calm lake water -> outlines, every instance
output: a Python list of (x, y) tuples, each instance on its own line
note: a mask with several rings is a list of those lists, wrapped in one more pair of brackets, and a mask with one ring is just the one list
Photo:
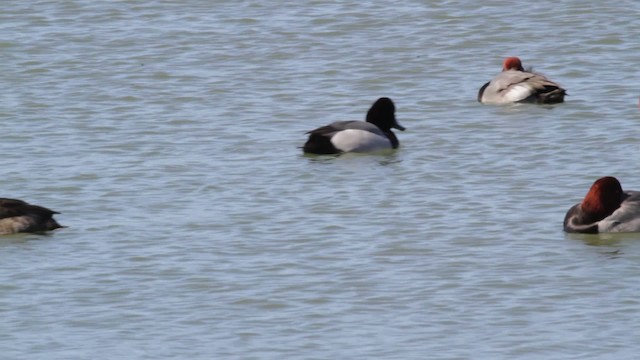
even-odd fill
[[(588, 236), (563, 234), (561, 222), (567, 209), (583, 197), (594, 180), (608, 174), (619, 178), (626, 189), (640, 189), (639, 100), (640, 2), (528, 1), (503, 2), (411, 1), (406, 2), (158, 1), (8, 1), (0, 14), (0, 97), (2, 194), (59, 210), (58, 221), (69, 227), (44, 235), (19, 235), (0, 237), (0, 358), (6, 359), (635, 359), (640, 351), (640, 234)], [(397, 133), (402, 146), (396, 152), (374, 155), (304, 156), (300, 149), (307, 131), (335, 120), (361, 120), (372, 103), (383, 95), (395, 100), (398, 120), (408, 131)], [(486, 106), (475, 102), (478, 88), (500, 71), (505, 56), (516, 56), (568, 89), (567, 103), (555, 106)]]

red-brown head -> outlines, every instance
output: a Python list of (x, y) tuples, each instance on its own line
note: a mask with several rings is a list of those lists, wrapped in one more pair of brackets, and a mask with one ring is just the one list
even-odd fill
[(522, 66), (521, 60), (517, 57), (509, 57), (504, 60), (503, 65), (503, 71), (512, 70), (524, 71), (524, 69)]
[(597, 221), (601, 220), (613, 213), (618, 208), (619, 208), (622, 201), (623, 191), (620, 183), (615, 177), (607, 176), (596, 180), (585, 197), (581, 204), (582, 210), (597, 218)]

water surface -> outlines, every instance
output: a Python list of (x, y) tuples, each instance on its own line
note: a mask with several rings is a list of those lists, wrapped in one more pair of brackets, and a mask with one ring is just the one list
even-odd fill
[[(0, 239), (0, 347), (3, 359), (425, 359), (632, 359), (639, 351), (640, 236), (633, 234), (592, 236), (563, 234), (561, 224), (565, 211), (582, 198), (596, 177), (616, 175), (627, 189), (639, 189), (637, 55), (640, 50), (637, 2), (596, 5), (573, 0), (558, 2), (482, 2), (429, 1), (387, 4), (367, 2), (151, 1), (94, 2), (6, 1), (0, 20), (2, 156), (2, 196), (22, 199), (63, 212), (56, 218), (68, 227), (44, 236), (14, 235)], [(402, 148), (383, 155), (303, 156), (300, 150), (306, 131), (335, 120), (363, 119), (368, 108), (381, 95), (393, 98), (399, 120), (408, 130), (398, 133)], [(568, 88), (567, 102), (557, 106), (484, 106), (475, 101), (478, 88), (499, 71), (505, 56), (514, 56)]]

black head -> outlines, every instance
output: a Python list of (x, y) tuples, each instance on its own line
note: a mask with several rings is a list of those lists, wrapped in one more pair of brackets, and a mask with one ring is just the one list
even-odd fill
[(395, 106), (393, 102), (390, 98), (384, 97), (379, 99), (372, 105), (367, 114), (366, 121), (377, 126), (383, 131), (387, 131), (393, 128), (403, 131), (406, 129), (398, 123), (395, 117)]

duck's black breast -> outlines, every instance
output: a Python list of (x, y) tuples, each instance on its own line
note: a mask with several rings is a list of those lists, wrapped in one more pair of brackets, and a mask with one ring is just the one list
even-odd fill
[(582, 211), (580, 204), (576, 204), (568, 210), (565, 216), (563, 223), (563, 228), (565, 232), (572, 233), (589, 233), (593, 234), (598, 233), (598, 224), (597, 219), (593, 219)]
[(489, 86), (490, 82), (487, 82), (480, 88), (478, 92), (477, 99), (478, 102), (482, 102), (482, 99), (485, 89)]

